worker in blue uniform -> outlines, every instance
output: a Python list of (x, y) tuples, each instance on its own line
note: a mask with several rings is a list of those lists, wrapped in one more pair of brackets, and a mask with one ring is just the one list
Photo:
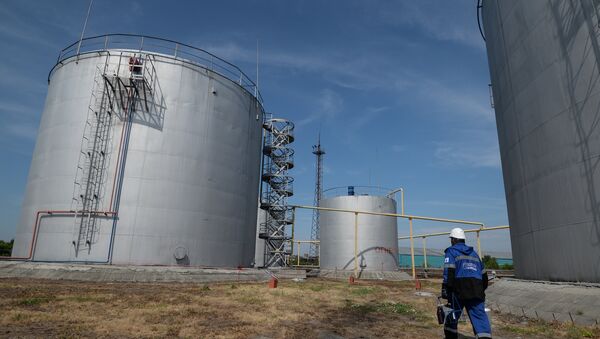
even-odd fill
[(450, 307), (454, 310), (445, 318), (444, 329), (445, 338), (458, 338), (457, 324), (464, 307), (470, 319), (476, 338), (491, 338), (491, 327), (485, 309), (485, 290), (488, 285), (488, 277), (483, 264), (473, 248), (465, 244), (465, 232), (460, 228), (455, 228), (450, 232), (451, 246), (445, 250), (445, 257), (442, 290), (442, 298), (447, 299)]

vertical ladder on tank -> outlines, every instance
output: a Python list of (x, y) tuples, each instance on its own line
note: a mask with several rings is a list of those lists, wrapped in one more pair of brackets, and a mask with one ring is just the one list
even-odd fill
[(96, 228), (97, 219), (96, 214), (99, 208), (106, 177), (107, 160), (113, 121), (115, 92), (107, 85), (108, 79), (105, 72), (106, 67), (99, 67), (96, 74), (91, 103), (89, 107), (77, 170), (75, 184), (79, 189), (77, 195), (73, 197), (76, 212), (75, 219), (75, 228), (78, 229), (76, 239), (74, 243), (76, 256), (82, 248), (90, 246), (93, 233)]
[(105, 63), (98, 66), (82, 142), (76, 177), (73, 201), (75, 214), (75, 231), (76, 235), (73, 241), (76, 257), (82, 248), (90, 250), (97, 227), (98, 219), (101, 214), (100, 208), (106, 182), (109, 152), (111, 148), (110, 140), (112, 133), (113, 121), (114, 117), (120, 114), (124, 124), (130, 124), (137, 105), (141, 105), (140, 111), (149, 111), (148, 103), (153, 97), (153, 85), (156, 76), (153, 60), (148, 56), (136, 58), (139, 62), (133, 67), (129, 61), (129, 67), (122, 62), (123, 56), (121, 52), (116, 65), (109, 64), (110, 54), (107, 54)]

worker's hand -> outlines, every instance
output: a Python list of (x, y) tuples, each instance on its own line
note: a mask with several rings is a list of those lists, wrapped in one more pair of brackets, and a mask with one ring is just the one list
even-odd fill
[(441, 298), (448, 300), (449, 300), (449, 290), (447, 284), (443, 283), (442, 282), (441, 294)]

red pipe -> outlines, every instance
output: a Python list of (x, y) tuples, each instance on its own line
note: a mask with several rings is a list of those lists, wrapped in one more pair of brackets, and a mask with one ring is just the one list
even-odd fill
[[(46, 211), (37, 211), (36, 215), (32, 237), (30, 245), (29, 254), (27, 257), (0, 257), (0, 260), (30, 260), (33, 254), (33, 250), (37, 241), (38, 231), (40, 219), (40, 214), (45, 214), (49, 215), (56, 214), (66, 215), (85, 214), (87, 213), (80, 212), (61, 210), (50, 210)], [(104, 214), (105, 216), (112, 215), (116, 215), (116, 212), (108, 211), (92, 211), (87, 214)]]

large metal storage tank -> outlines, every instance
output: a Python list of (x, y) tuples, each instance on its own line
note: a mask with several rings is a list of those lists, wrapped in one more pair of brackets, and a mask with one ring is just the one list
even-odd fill
[[(35, 233), (35, 241), (32, 252), (34, 261), (78, 261), (121, 264), (150, 264), (235, 267), (251, 265), (254, 259), (258, 188), (259, 188), (263, 110), (252, 82), (236, 67), (204, 51), (168, 40), (124, 35), (110, 35), (83, 40), (79, 56), (74, 52), (75, 44), (64, 50), (50, 75), (48, 93), (40, 125), (15, 242), (14, 255), (28, 257)], [(92, 93), (100, 97), (99, 87), (132, 84), (137, 60), (149, 79), (137, 80), (137, 86), (106, 93), (114, 96), (104, 109), (112, 112), (112, 124), (106, 124), (107, 148), (101, 152), (106, 161), (102, 175), (98, 175), (97, 185), (102, 187), (98, 199), (97, 211), (118, 211), (116, 219), (109, 214), (90, 215), (97, 221), (81, 232), (82, 217), (73, 214), (73, 199), (78, 199), (78, 170), (85, 166), (91, 174), (85, 155), (86, 125), (97, 109)], [(131, 113), (127, 115), (128, 99), (131, 94)]]
[[(397, 222), (395, 217), (359, 214), (358, 219), (358, 266), (360, 271), (394, 271), (398, 269), (398, 243)], [(354, 270), (354, 233), (355, 217), (354, 213), (326, 211), (320, 211), (320, 268), (325, 269)], [(360, 195), (347, 195), (328, 198), (321, 200), (320, 207), (328, 208), (385, 213), (396, 213), (396, 201), (384, 196)]]
[(600, 48), (598, 19), (600, 3), (594, 0), (570, 1), (550, 1), (484, 0), (482, 12), (493, 91), (509, 218), (513, 256), (517, 278), (570, 281), (600, 282), (600, 172), (597, 165), (600, 152)]

